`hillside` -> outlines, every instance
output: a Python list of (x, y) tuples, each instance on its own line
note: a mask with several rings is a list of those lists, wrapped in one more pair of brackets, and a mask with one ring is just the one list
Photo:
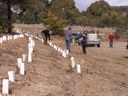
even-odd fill
[[(81, 50), (81, 46), (75, 43), (74, 45), (72, 42), (71, 47), (72, 45), (71, 51), (67, 57), (68, 58), (63, 58), (61, 53), (56, 51), (56, 50), (48, 45), (43, 44), (41, 41), (34, 39), (36, 45), (32, 56), (32, 62), (25, 62), (25, 66), (26, 74), (24, 75), (20, 75), (17, 66), (17, 58), (21, 57), (23, 53), (24, 54), (28, 54), (28, 39), (27, 37), (19, 39), (7, 41), (2, 44), (0, 44), (0, 75), (0, 90), (2, 93), (2, 80), (6, 78), (8, 78), (7, 73), (7, 71), (14, 70), (16, 73), (16, 80), (14, 83), (10, 82), (10, 95), (4, 95), (7, 96), (127, 96), (128, 92), (128, 57), (127, 59), (128, 54), (128, 50), (126, 50), (126, 42), (114, 42), (114, 48), (109, 48), (108, 43), (109, 42), (101, 42), (101, 46), (100, 48), (94, 47), (88, 47), (87, 50), (87, 54), (83, 54)], [(55, 36), (51, 36), (53, 44), (57, 45), (63, 49), (65, 49), (65, 42), (63, 37)], [(76, 68), (72, 68), (70, 58), (73, 56), (75, 59), (76, 64), (80, 64), (81, 66), (81, 74), (77, 74)]]

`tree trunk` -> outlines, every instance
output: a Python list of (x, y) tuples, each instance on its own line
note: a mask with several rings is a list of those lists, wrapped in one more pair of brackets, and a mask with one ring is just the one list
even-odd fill
[(11, 14), (11, 0), (7, 0), (7, 4), (8, 12), (7, 11), (8, 19), (8, 33), (11, 34), (12, 32), (12, 27)]

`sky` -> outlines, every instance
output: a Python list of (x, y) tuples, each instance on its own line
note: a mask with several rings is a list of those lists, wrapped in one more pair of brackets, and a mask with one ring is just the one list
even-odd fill
[[(74, 0), (75, 2), (76, 7), (81, 11), (79, 12), (86, 10), (87, 8), (88, 6), (89, 8), (90, 4), (96, 1), (99, 1), (97, 0)], [(128, 0), (104, 0), (106, 1), (112, 6), (119, 6), (128, 5)]]

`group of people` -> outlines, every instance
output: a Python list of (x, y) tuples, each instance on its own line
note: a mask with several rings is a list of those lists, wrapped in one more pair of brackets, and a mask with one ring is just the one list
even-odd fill
[[(65, 39), (66, 45), (66, 49), (70, 51), (68, 52), (71, 52), (71, 44), (70, 46), (72, 35), (72, 29), (70, 25), (67, 30), (65, 32)], [(87, 54), (86, 53), (86, 43), (87, 41), (85, 36), (83, 34), (83, 38), (81, 42), (82, 46), (83, 53)]]
[[(66, 48), (70, 53), (71, 51), (71, 46), (72, 32), (72, 28), (70, 25), (65, 32), (65, 38)], [(46, 29), (41, 32), (45, 45), (46, 43), (47, 45), (47, 40), (51, 40), (50, 36), (52, 32), (48, 29)], [(81, 42), (83, 54), (84, 52), (86, 55), (87, 52), (86, 51), (87, 39), (85, 35), (81, 36), (83, 37)], [(111, 33), (108, 38), (109, 40), (109, 45), (112, 49), (113, 45), (113, 42), (114, 38), (115, 38), (113, 34)]]
[[(67, 51), (68, 49), (70, 53), (71, 50), (69, 49), (71, 48), (70, 41), (71, 43), (72, 32), (72, 28), (69, 26), (65, 33), (65, 38)], [(81, 38), (82, 37), (83, 37), (81, 42), (83, 54), (84, 52), (86, 55), (87, 51), (86, 53), (87, 40), (87, 37), (81, 33), (79, 34)], [(110, 49), (111, 48), (113, 47), (113, 42), (115, 38), (114, 34), (113, 33), (109, 34), (108, 38), (109, 42)]]

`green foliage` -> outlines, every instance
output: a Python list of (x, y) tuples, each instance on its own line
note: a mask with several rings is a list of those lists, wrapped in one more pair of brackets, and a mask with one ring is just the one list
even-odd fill
[[(22, 23), (26, 23), (28, 24), (31, 23), (29, 24), (34, 23), (42, 23), (43, 21), (43, 19), (45, 19), (47, 15), (47, 11), (48, 7), (47, 9), (48, 3), (47, 5), (48, 0), (23, 0), (23, 2), (20, 2), (19, 5), (22, 10), (22, 13), (17, 16), (18, 22)], [(28, 18), (29, 17), (31, 18)]]
[(92, 3), (90, 7), (88, 7), (87, 11), (84, 13), (83, 11), (82, 15), (86, 16), (88, 18), (87, 23), (86, 21), (84, 25), (94, 26), (101, 27), (118, 27), (122, 28), (121, 27), (125, 28), (128, 27), (128, 24), (126, 24), (126, 17), (122, 16), (122, 14), (119, 14), (121, 13), (117, 11), (106, 2), (103, 0), (99, 0), (101, 1), (97, 1), (94, 3)]
[[(54, 30), (54, 34), (56, 34), (60, 33), (63, 29), (64, 26), (68, 24), (73, 25), (78, 25), (96, 27), (94, 26), (101, 27), (109, 27), (120, 28), (124, 30), (127, 30), (128, 26), (128, 7), (113, 7), (103, 0), (100, 0), (93, 3), (87, 9), (87, 11), (84, 11), (80, 13), (76, 7), (75, 4), (74, 0), (52, 0), (51, 4), (50, 2), (49, 4), (49, 0), (11, 0), (11, 6), (18, 6), (23, 11), (19, 14), (12, 14), (12, 20), (11, 22), (27, 23), (27, 24), (32, 23), (44, 23), (48, 26), (53, 30)], [(1, 4), (0, 7), (0, 25), (5, 31), (8, 26), (7, 13), (7, 6), (6, 4), (8, 0), (2, 0), (6, 3)], [(51, 14), (49, 11), (49, 10), (52, 12)]]
[(19, 24), (21, 22), (27, 24), (31, 24), (35, 23), (35, 18), (33, 13), (28, 9), (29, 10), (26, 10), (24, 14), (21, 16), (17, 17), (19, 21)]
[(100, 23), (105, 26), (110, 27), (118, 26), (117, 27), (124, 25), (124, 21), (125, 23), (124, 18), (125, 17), (121, 17), (116, 11), (111, 11), (111, 13), (109, 14), (105, 14), (101, 17), (100, 21), (101, 19)]
[(108, 14), (111, 9), (110, 5), (106, 2), (103, 0), (99, 1), (95, 1), (97, 2), (91, 4), (91, 5), (87, 10), (86, 14), (89, 16), (95, 17), (98, 18), (104, 14), (105, 13), (107, 13)]
[(58, 0), (53, 0), (52, 3), (51, 8), (50, 6), (50, 11), (56, 16), (62, 19), (67, 20), (69, 24), (76, 24), (77, 16), (78, 18), (80, 14), (78, 10), (75, 6), (75, 4), (74, 0), (60, 0), (62, 1)]
[(53, 31), (53, 34), (63, 34), (61, 33), (65, 30), (63, 30), (67, 25), (67, 21), (65, 20), (63, 20), (54, 15), (49, 11), (47, 19), (44, 20), (44, 21), (46, 25), (46, 27), (47, 27)]

